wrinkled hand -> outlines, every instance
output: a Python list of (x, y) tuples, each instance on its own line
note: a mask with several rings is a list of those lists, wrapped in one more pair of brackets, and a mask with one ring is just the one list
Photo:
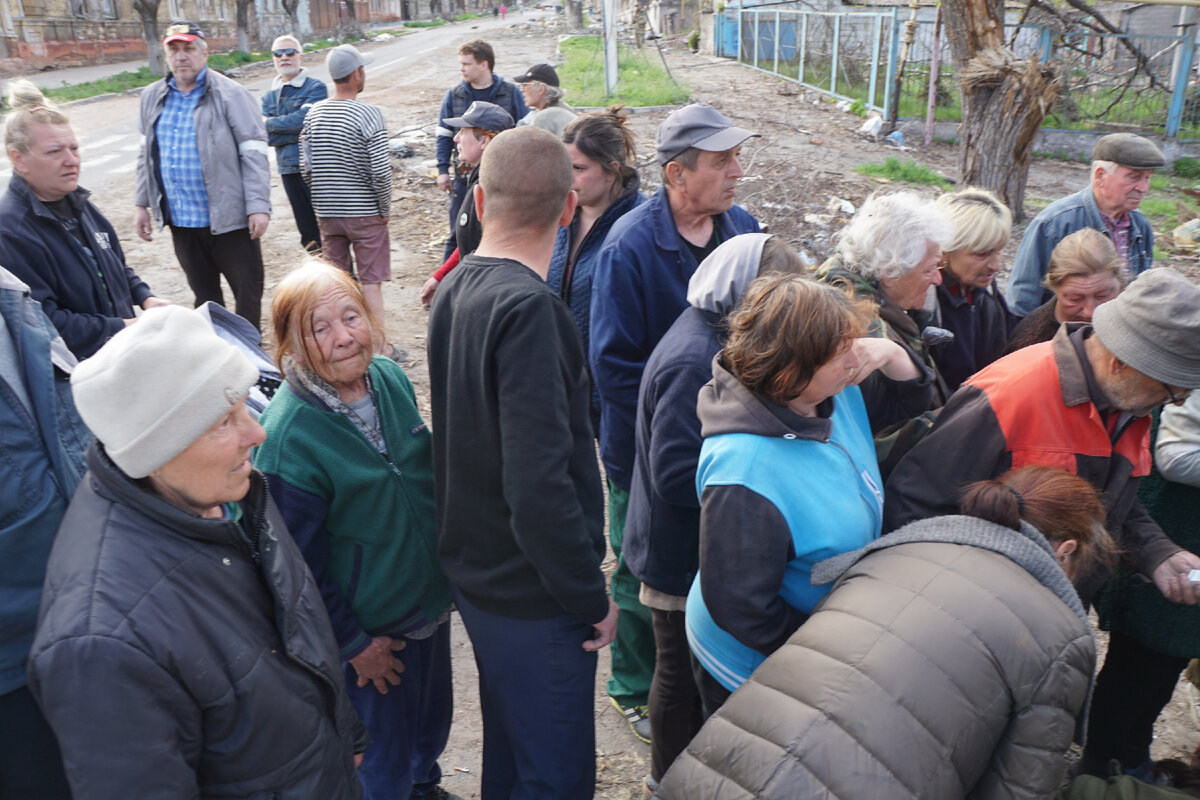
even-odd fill
[(394, 686), (400, 684), (400, 675), (405, 669), (403, 663), (392, 654), (402, 650), (407, 646), (404, 641), (387, 637), (373, 637), (367, 648), (348, 662), (355, 668), (358, 676), (357, 686), (361, 688), (372, 682), (380, 694), (388, 694), (388, 683)]
[(268, 227), (270, 217), (267, 213), (257, 212), (249, 215), (247, 219), (250, 238), (253, 240), (262, 237), (265, 233)]
[(610, 598), (609, 611), (605, 618), (594, 626), (594, 636), (582, 644), (583, 649), (590, 652), (599, 650), (611, 643), (615, 638), (617, 630), (617, 624), (619, 609), (616, 603)]
[(149, 209), (145, 207), (135, 206), (134, 217), (134, 226), (136, 234), (143, 240), (148, 241), (152, 241), (152, 224)]
[(447, 192), (452, 191), (452, 180), (450, 175), (445, 173), (437, 175), (437, 186), (440, 191)]
[(147, 310), (155, 307), (172, 305), (172, 302), (153, 296), (147, 298), (143, 301), (142, 306), (143, 310)]
[(921, 376), (921, 372), (903, 347), (887, 338), (871, 337), (863, 337), (855, 340), (852, 347), (860, 365), (850, 382), (851, 385), (857, 385), (877, 369), (886, 377), (894, 381), (905, 381), (915, 379)]
[(423, 286), (420, 293), (420, 301), (425, 308), (429, 308), (439, 283), (438, 279), (434, 277), (430, 277)]
[(1188, 572), (1193, 569), (1200, 569), (1200, 557), (1186, 550), (1177, 552), (1167, 558), (1155, 569), (1152, 577), (1155, 584), (1166, 598), (1174, 602), (1189, 605), (1197, 605), (1200, 601), (1200, 584), (1193, 584), (1188, 579)]

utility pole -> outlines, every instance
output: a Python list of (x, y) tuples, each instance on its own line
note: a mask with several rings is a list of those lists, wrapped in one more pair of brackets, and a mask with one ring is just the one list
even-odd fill
[(602, 40), (604, 52), (605, 81), (606, 93), (609, 97), (616, 93), (618, 78), (616, 7), (616, 0), (602, 0), (603, 28)]

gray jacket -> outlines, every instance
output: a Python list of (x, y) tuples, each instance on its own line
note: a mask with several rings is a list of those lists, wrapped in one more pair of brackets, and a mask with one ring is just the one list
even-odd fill
[[(205, 94), (200, 99), (195, 112), (197, 139), (209, 204), (210, 228), (214, 235), (248, 227), (248, 215), (256, 213), (271, 213), (267, 135), (258, 102), (241, 85), (212, 69), (207, 69)], [(165, 78), (145, 88), (141, 95), (139, 130), (143, 137), (143, 145), (138, 155), (135, 205), (149, 208), (160, 228), (169, 220), (160, 172), (156, 128), (169, 89)]]
[(1079, 729), (1076, 722), (1086, 704), (1095, 658), (1094, 642), (1080, 603), (1044, 538), (1028, 524), (1019, 532), (973, 517), (947, 516), (914, 523), (859, 550), (816, 565), (812, 582), (839, 582), (788, 642), (767, 659), (708, 722), (663, 778), (660, 799), (783, 800), (793, 798), (925, 798), (1043, 798), (1055, 791), (1066, 767), (1063, 755)]

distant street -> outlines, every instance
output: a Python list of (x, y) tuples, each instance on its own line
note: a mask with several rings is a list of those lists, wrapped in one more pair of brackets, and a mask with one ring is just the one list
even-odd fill
[[(80, 138), (82, 163), (81, 185), (94, 191), (101, 190), (111, 178), (135, 171), (140, 140), (138, 134), (138, 99), (136, 95), (122, 96), (68, 107), (76, 135)], [(386, 43), (356, 43), (360, 48), (375, 55), (375, 61), (368, 68), (368, 94), (372, 85), (395, 80), (404, 81), (424, 72), (429, 67), (422, 63), (422, 57), (438, 48), (456, 45), (473, 34), (506, 27), (538, 12), (514, 12), (505, 20), (488, 17), (431, 28), (420, 28)], [(265, 76), (242, 81), (254, 97), (261, 97), (270, 87), (274, 76), (271, 71)], [(304, 65), (319, 79), (331, 84), (321, 53)], [(11, 173), (11, 166), (5, 158), (0, 166), (0, 186), (6, 186)], [(454, 76), (447, 76), (447, 86)]]

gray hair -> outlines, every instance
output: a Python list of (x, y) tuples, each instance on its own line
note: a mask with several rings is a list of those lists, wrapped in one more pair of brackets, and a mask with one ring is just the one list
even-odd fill
[(884, 195), (875, 194), (868, 198), (840, 234), (837, 249), (845, 268), (867, 280), (895, 279), (905, 276), (924, 259), (931, 244), (943, 248), (950, 244), (954, 235), (954, 225), (931, 198), (909, 189)]
[(1114, 174), (1120, 165), (1116, 162), (1103, 160), (1094, 160), (1091, 164), (1089, 174), (1094, 176), (1095, 172), (1097, 168), (1103, 168), (1109, 175)]
[(275, 38), (272, 44), (272, 50), (282, 42), (286, 41), (292, 43), (297, 51), (303, 51), (303, 45), (297, 37), (291, 34), (283, 34)]
[(546, 89), (546, 100), (548, 105), (553, 104), (561, 100), (565, 97), (565, 92), (559, 87), (552, 86), (548, 84), (543, 84)]

